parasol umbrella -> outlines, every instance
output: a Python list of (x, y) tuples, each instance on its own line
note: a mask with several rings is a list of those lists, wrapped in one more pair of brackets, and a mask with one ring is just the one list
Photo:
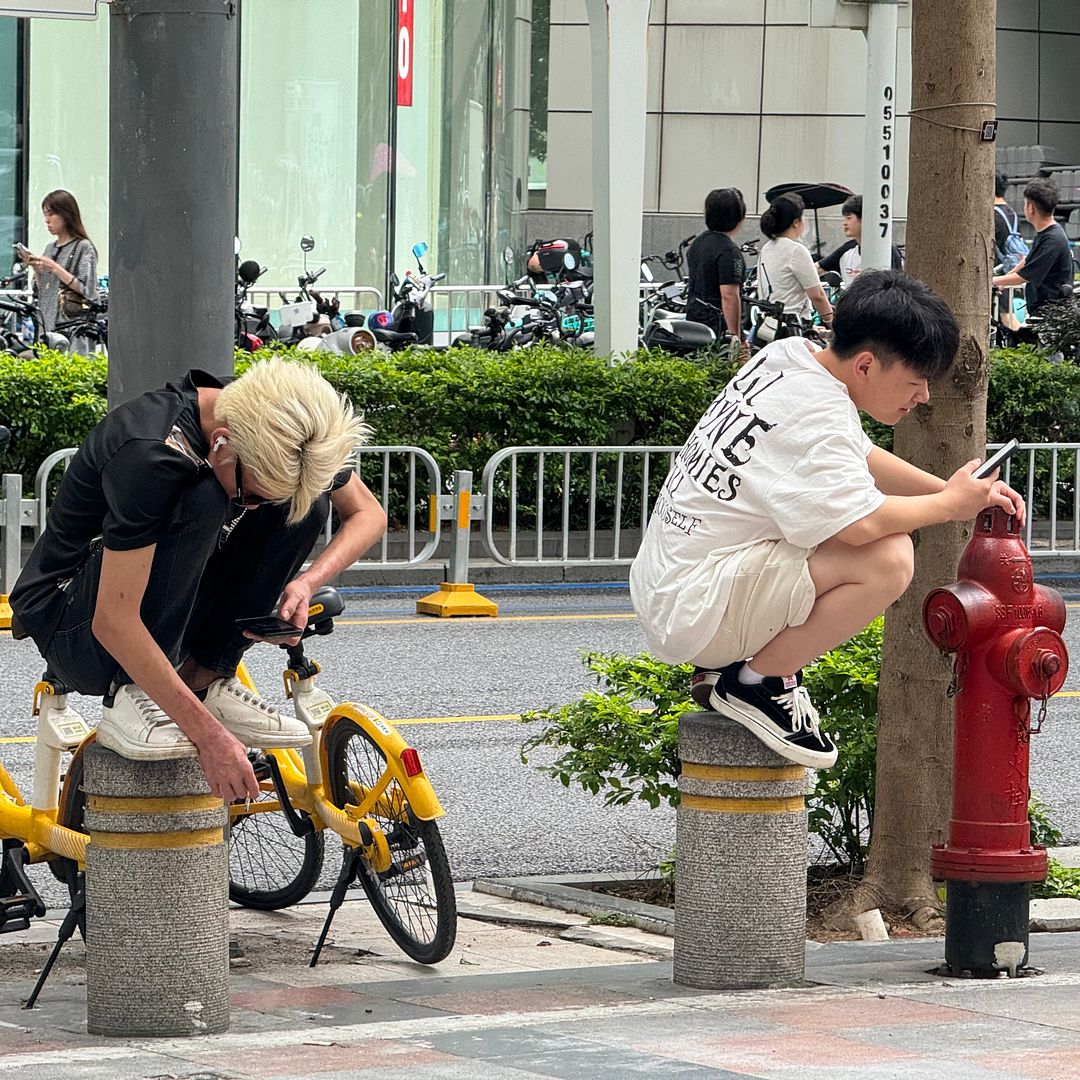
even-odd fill
[(843, 185), (827, 182), (795, 182), (776, 185), (765, 192), (764, 197), (770, 203), (782, 194), (798, 194), (803, 200), (805, 207), (813, 210), (815, 238), (814, 248), (816, 256), (821, 257), (821, 245), (817, 213), (818, 209), (842, 204), (855, 193)]

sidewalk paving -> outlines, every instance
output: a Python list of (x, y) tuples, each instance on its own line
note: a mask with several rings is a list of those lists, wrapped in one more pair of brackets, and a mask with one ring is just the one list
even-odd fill
[(929, 1080), (947, 1074), (950, 1080), (1075, 1080), (1080, 1074), (1080, 933), (1032, 935), (1031, 957), (1044, 974), (1016, 980), (964, 981), (930, 974), (944, 956), (941, 939), (808, 944), (806, 986), (772, 991), (705, 993), (672, 985), (669, 938), (625, 927), (593, 926), (582, 916), (463, 890), (457, 947), (448, 959), (432, 969), (413, 963), (395, 948), (363, 900), (350, 901), (340, 910), (318, 969), (305, 966), (325, 913), (324, 903), (307, 903), (277, 914), (234, 910), (231, 923), (245, 955), (232, 963), (232, 1027), (227, 1035), (181, 1039), (104, 1039), (86, 1035), (83, 945), (70, 942), (33, 1012), (20, 1009), (55, 935), (56, 923), (40, 923), (26, 934), (0, 938), (0, 1080), (302, 1080), (345, 1080), (357, 1077), (492, 1080), (626, 1080), (633, 1077), (786, 1080)]

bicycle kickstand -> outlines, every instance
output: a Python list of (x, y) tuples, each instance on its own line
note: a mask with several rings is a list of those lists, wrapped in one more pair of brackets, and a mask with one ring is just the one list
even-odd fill
[(315, 967), (324, 945), (336, 912), (343, 902), (349, 887), (356, 879), (362, 857), (360, 848), (346, 846), (341, 870), (330, 899), (328, 912), (309, 964), (311, 968)]
[(57, 940), (23, 1009), (28, 1010), (34, 1008), (38, 997), (64, 944), (70, 939), (84, 918), (85, 908), (85, 887), (78, 891), (59, 929)]

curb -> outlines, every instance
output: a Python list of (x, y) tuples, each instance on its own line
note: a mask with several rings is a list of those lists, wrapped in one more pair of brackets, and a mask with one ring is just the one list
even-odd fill
[(478, 878), (472, 883), (475, 891), (518, 901), (537, 904), (596, 918), (612, 915), (622, 916), (628, 925), (650, 933), (674, 937), (674, 909), (595, 892), (589, 886), (624, 884), (660, 879), (658, 873), (648, 872), (631, 877), (589, 873), (512, 878)]

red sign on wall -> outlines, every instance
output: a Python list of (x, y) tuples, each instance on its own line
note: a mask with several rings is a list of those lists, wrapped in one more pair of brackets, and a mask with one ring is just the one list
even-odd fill
[(414, 19), (414, 0), (398, 0), (397, 32), (396, 36), (397, 102), (398, 106), (411, 106), (413, 102), (413, 41)]

